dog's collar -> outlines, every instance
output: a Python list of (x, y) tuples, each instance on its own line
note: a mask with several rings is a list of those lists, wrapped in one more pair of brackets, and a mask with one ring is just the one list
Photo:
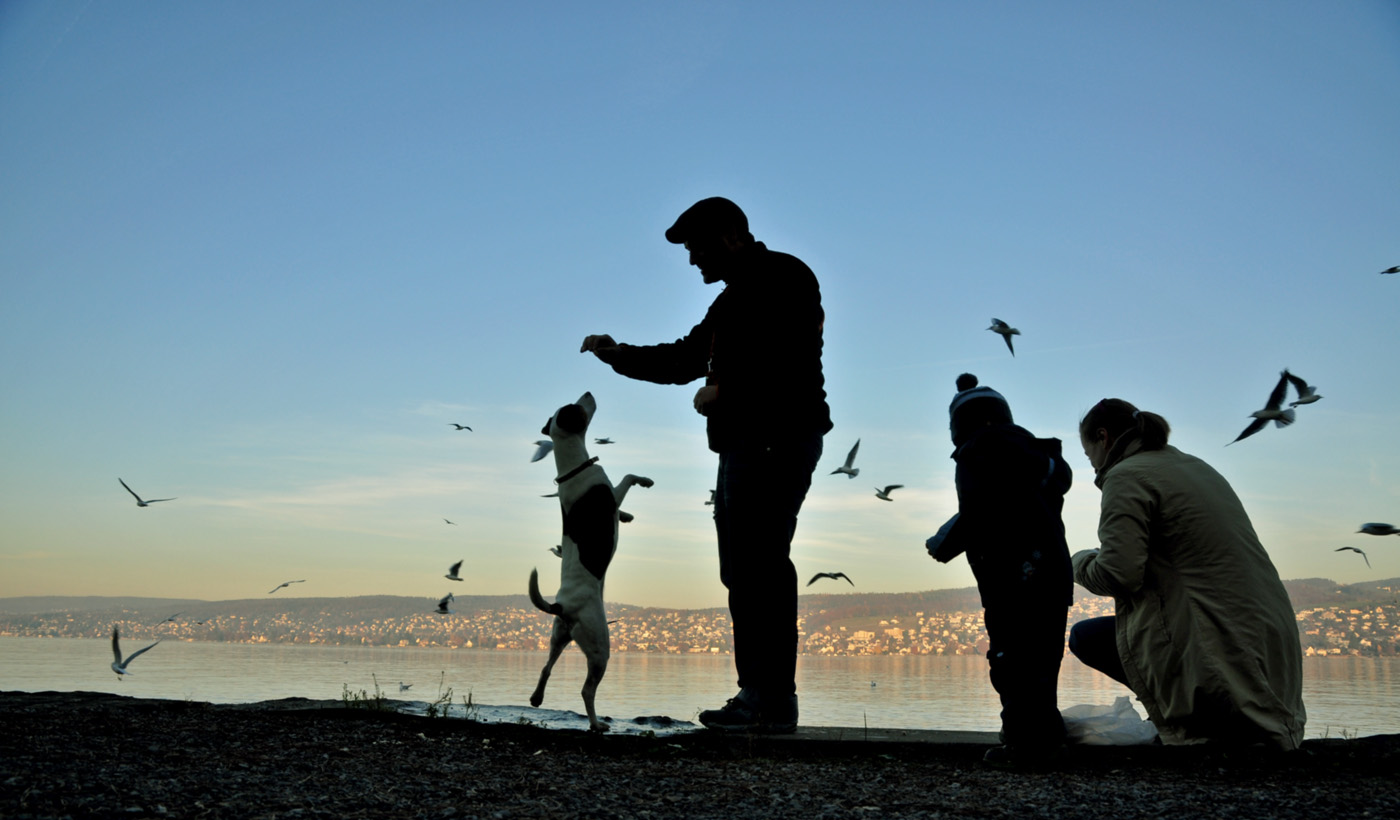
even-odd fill
[(584, 470), (598, 461), (600, 457), (594, 456), (563, 475), (556, 478), (553, 482), (557, 485), (561, 484), (576, 476)]

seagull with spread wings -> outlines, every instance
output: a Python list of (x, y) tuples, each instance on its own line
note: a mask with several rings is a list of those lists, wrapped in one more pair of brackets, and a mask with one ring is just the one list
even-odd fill
[(839, 580), (843, 579), (853, 586), (853, 582), (845, 573), (841, 572), (830, 573), (824, 572), (819, 572), (812, 577), (808, 582), (806, 586), (810, 586), (820, 579), (826, 578), (828, 579)]
[(176, 498), (165, 498), (144, 500), (121, 479), (119, 478), (121, 485), (136, 499), (137, 507), (146, 507), (153, 503), (171, 500), (176, 500)]
[(860, 444), (859, 438), (854, 446), (850, 450), (843, 464), (831, 472), (830, 475), (844, 474), (853, 479), (859, 474), (859, 469), (853, 466)]
[(464, 581), (458, 574), (464, 560), (460, 560), (451, 566), (445, 577), (449, 580), (456, 581)]
[(282, 588), (288, 587), (292, 584), (305, 582), (305, 578), (300, 580), (292, 580), (284, 582), (268, 592), (267, 594), (272, 594)]
[(112, 634), (111, 643), (114, 660), (109, 666), (118, 676), (119, 681), (123, 675), (131, 674), (127, 671), (127, 666), (136, 658), (158, 644), (159, 640), (131, 654), (124, 659), (120, 648), (118, 627), (114, 627)]
[(882, 489), (878, 487), (875, 488), (875, 496), (881, 500), (892, 501), (890, 494), (893, 490), (901, 488), (905, 485), (896, 484), (888, 485)]
[(1286, 370), (1281, 373), (1279, 380), (1272, 391), (1264, 408), (1250, 414), (1254, 420), (1229, 445), (1260, 432), (1271, 420), (1279, 427), (1284, 427), (1293, 423), (1296, 417), (1295, 409), (1282, 409), (1289, 383), (1289, 374)]
[(1342, 551), (1352, 551), (1361, 555), (1365, 561), (1368, 568), (1370, 568), (1369, 560), (1365, 552), (1361, 549), (1349, 546), (1344, 546), (1333, 551), (1341, 552)]
[(986, 329), (995, 332), (1002, 336), (1008, 348), (1014, 357), (1014, 348), (1011, 336), (1016, 335), (1022, 335), (1018, 329), (1010, 327), (1006, 322), (996, 318), (991, 319), (992, 325)]
[(1298, 396), (1297, 400), (1289, 403), (1289, 407), (1296, 407), (1300, 405), (1313, 403), (1323, 398), (1317, 391), (1317, 387), (1307, 384), (1305, 380), (1292, 374), (1286, 368), (1283, 374), (1294, 387)]

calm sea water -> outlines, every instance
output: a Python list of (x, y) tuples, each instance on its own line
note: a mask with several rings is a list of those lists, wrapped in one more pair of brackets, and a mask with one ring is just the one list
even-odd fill
[[(252, 702), (290, 697), (339, 700), (346, 691), (373, 693), (376, 683), (388, 698), (406, 703), (431, 701), (449, 687), (458, 706), (469, 692), (474, 705), (488, 707), (497, 720), (514, 716), (561, 726), (583, 708), (578, 692), (585, 674), (583, 657), (575, 648), (565, 652), (553, 673), (543, 711), (526, 706), (546, 656), (544, 652), (258, 645), (166, 641), (131, 663), (132, 674), (119, 682), (110, 669), (110, 645), (107, 640), (0, 637), (0, 691), (95, 691), (142, 697), (226, 703)], [(833, 657), (799, 656), (798, 677), (802, 724), (816, 726), (997, 731), (999, 702), (989, 682), (985, 658), (974, 656), (899, 656)], [(613, 656), (597, 700), (599, 712), (621, 721), (659, 714), (690, 722), (701, 709), (719, 707), (736, 689), (730, 656), (621, 653)], [(1308, 713), (1307, 737), (1400, 733), (1400, 658), (1305, 658), (1304, 698)], [(1060, 708), (1081, 704), (1108, 704), (1130, 691), (1067, 656), (1060, 675)], [(129, 641), (127, 652), (145, 644)], [(400, 693), (400, 682), (413, 685)]]

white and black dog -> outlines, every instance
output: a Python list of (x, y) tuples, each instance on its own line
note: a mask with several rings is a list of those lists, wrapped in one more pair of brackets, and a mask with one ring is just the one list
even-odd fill
[(594, 701), (596, 690), (605, 673), (611, 650), (603, 600), (604, 576), (617, 547), (619, 506), (631, 486), (652, 487), (652, 479), (627, 474), (615, 488), (604, 471), (586, 451), (586, 432), (597, 406), (590, 392), (586, 393), (575, 403), (559, 408), (545, 424), (542, 432), (551, 438), (558, 476), (556, 481), (563, 520), (560, 585), (554, 603), (546, 603), (539, 590), (537, 569), (531, 571), (528, 588), (531, 601), (540, 609), (555, 616), (548, 658), (529, 703), (536, 708), (541, 704), (551, 671), (563, 649), (574, 640), (587, 658), (587, 678), (581, 691), (592, 731), (603, 732), (610, 727), (597, 719)]

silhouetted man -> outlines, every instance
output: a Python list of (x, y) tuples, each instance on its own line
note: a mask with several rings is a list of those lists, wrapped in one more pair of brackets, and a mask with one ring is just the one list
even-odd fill
[(701, 724), (716, 730), (791, 733), (799, 720), (795, 676), (797, 641), (797, 576), (789, 554), (797, 518), (822, 451), (822, 436), (832, 428), (821, 366), (823, 315), (817, 278), (803, 262), (754, 240), (742, 209), (728, 199), (714, 197), (695, 203), (664, 234), (670, 243), (683, 244), (706, 283), (726, 283), (701, 322), (676, 342), (647, 346), (618, 344), (608, 335), (588, 335), (582, 346), (624, 376), (670, 385), (705, 379), (693, 400), (695, 410), (706, 417), (709, 448), (719, 455), (714, 514), (720, 558), (720, 578), (728, 591), (740, 692), (722, 708), (700, 712)]

